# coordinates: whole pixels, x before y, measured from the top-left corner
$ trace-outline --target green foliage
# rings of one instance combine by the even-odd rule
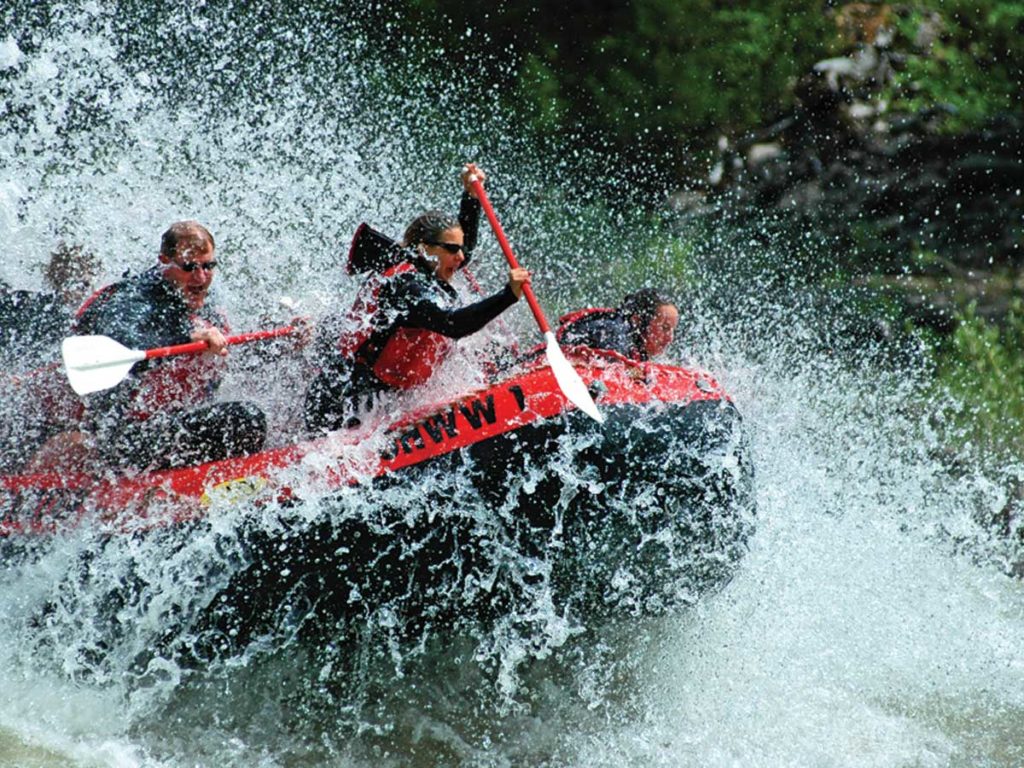
[[[961,316],[959,325],[940,358],[937,384],[952,393],[966,407],[960,415],[960,424],[979,446],[1020,455],[1024,449],[1024,310],[1024,302],[1015,298],[1005,321],[999,326],[978,317],[972,304]]]
[[[948,110],[942,129],[954,132],[980,126],[997,114],[1019,110],[1024,66],[1024,4],[1017,0],[915,0],[902,4],[768,0],[755,4],[718,0],[542,0],[494,3],[485,11],[462,0],[406,0],[399,5],[373,5],[371,32],[405,53],[423,49],[441,74],[458,68],[470,74],[467,102],[497,93],[535,135],[558,135],[562,145],[606,152],[632,177],[657,173],[670,184],[682,177],[704,176],[718,136],[740,137],[763,128],[795,106],[794,85],[822,59],[851,53],[860,40],[886,39],[883,31],[895,24],[897,35],[887,47],[895,70],[894,78],[875,94],[897,112]]]
[[[1024,90],[1024,5],[1017,0],[933,0],[917,4],[905,12],[897,25],[899,36],[897,47],[909,50],[904,64],[884,96],[890,100],[894,109],[914,112],[941,106],[952,112],[942,123],[942,130],[955,132],[980,126],[997,114],[1020,111],[1021,94]]]
[[[695,241],[652,228],[646,233],[646,237],[639,247],[634,243],[632,248],[626,251],[632,258],[609,260],[603,274],[605,285],[630,286],[626,291],[643,286],[657,287],[674,296],[680,295],[691,286],[694,279],[693,266],[698,246]],[[622,296],[614,296],[616,303]],[[602,292],[607,293],[607,288]]]
[[[818,60],[838,50],[836,26],[818,3],[769,0],[750,7],[724,0],[633,0],[630,4],[608,0],[576,0],[567,7],[562,1],[540,0],[533,4],[501,3],[484,13],[460,0],[407,0],[409,12],[399,21],[406,33],[433,38],[446,47],[446,62],[460,56],[480,71],[480,79],[498,85],[539,133],[557,132],[578,146],[615,150],[644,172],[705,169],[707,152],[719,135],[749,132],[786,109],[793,101],[792,84]]]
[[[509,200],[507,226],[515,235],[513,244],[522,259],[539,270],[538,288],[554,315],[588,306],[614,306],[628,292],[642,286],[656,286],[673,295],[681,294],[691,283],[698,235],[680,234],[662,218],[639,209],[621,211],[598,197],[583,197],[555,189],[529,199]],[[528,215],[517,222],[517,212],[526,211]]]
[[[806,71],[812,63],[830,52],[835,35],[834,27],[818,8],[806,3],[764,2],[755,8],[702,0],[639,0],[633,3],[633,15],[622,28],[591,43],[585,77],[579,79],[605,121],[615,125],[621,139],[658,132],[706,135],[748,129],[784,109],[792,99],[790,89],[794,80]]]

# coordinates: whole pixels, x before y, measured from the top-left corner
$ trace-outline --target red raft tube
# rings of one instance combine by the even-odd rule
[[[700,369],[631,361],[613,353],[572,347],[565,350],[605,418],[603,425],[569,405],[544,359],[528,361],[485,388],[403,415],[369,435],[362,428],[338,431],[317,439],[225,461],[149,473],[0,476],[0,552],[31,549],[84,525],[111,537],[201,523],[230,505],[295,505],[314,492],[319,499],[357,487],[408,482],[413,489],[432,470],[467,478],[486,508],[498,510],[514,529],[508,540],[532,556],[559,558],[558,572],[574,595],[583,581],[591,582],[587,599],[600,604],[628,571],[631,585],[650,580],[632,592],[630,611],[658,611],[673,601],[669,597],[724,583],[740,560],[753,527],[753,473],[742,422],[735,405],[712,377]],[[345,606],[348,585],[358,582],[361,596],[378,584],[387,560],[379,551],[402,549],[360,523],[325,519],[305,528],[304,539],[284,551],[269,538],[250,561],[280,574],[315,574],[316,589],[337,592],[334,604]],[[457,552],[461,570],[472,560],[478,529],[424,496],[422,524],[401,524],[405,550],[428,551],[411,539],[437,540],[439,527],[462,528],[436,546]],[[261,576],[259,591],[271,611],[275,593],[285,594],[294,584],[269,585]],[[417,578],[425,585],[444,570],[417,562]],[[254,594],[244,574],[231,589]],[[418,514],[407,507],[393,514],[405,521]],[[394,555],[391,570],[408,567],[401,554]],[[529,487],[515,480],[529,474]]]

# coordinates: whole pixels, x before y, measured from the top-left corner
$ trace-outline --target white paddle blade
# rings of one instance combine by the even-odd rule
[[[557,342],[553,333],[549,331],[545,335],[547,345],[546,352],[548,361],[554,373],[556,380],[565,397],[577,407],[599,423],[604,423],[604,417],[598,409],[586,386],[579,375],[565,357]]]
[[[113,387],[123,380],[135,363],[145,359],[146,355],[144,351],[129,349],[109,337],[98,335],[66,337],[62,343],[62,356],[69,383],[73,390],[81,396]]]

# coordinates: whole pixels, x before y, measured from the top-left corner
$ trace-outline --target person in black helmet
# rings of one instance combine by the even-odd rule
[[[560,326],[556,334],[560,344],[585,346],[613,351],[633,360],[646,361],[662,353],[672,340],[679,321],[679,314],[677,306],[661,292],[652,288],[644,288],[626,296],[617,308],[590,308],[567,314],[560,319]]]

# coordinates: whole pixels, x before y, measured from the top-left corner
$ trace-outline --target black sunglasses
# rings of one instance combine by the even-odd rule
[[[208,272],[212,272],[217,266],[217,261],[213,260],[208,262],[203,263],[191,261],[182,262],[177,264],[179,268],[188,273],[191,273],[198,269],[202,269]]]
[[[455,254],[461,252],[466,253],[464,245],[453,243],[434,241],[423,241],[425,245],[435,246],[443,249],[452,254]]]

